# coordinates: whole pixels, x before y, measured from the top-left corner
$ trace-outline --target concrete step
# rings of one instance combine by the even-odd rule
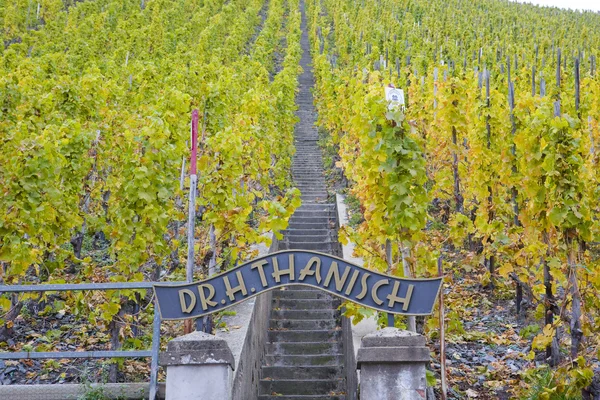
[[[290,290],[291,288],[287,286],[286,290],[275,290],[272,292],[273,298],[284,299],[291,299],[295,300],[308,299],[331,299],[334,297],[326,292],[319,290]]]
[[[295,168],[292,173],[292,177],[294,178],[294,182],[296,177],[307,176],[313,177],[316,179],[325,179],[323,172],[321,168],[314,167],[312,168],[308,167],[306,168]]]
[[[300,197],[302,201],[301,205],[311,206],[312,205],[319,206],[330,204],[328,201],[329,197],[328,191],[324,190],[318,189],[316,190],[307,190],[301,191],[301,195]],[[315,202],[310,200],[318,199],[323,201]]]
[[[323,252],[330,252],[338,246],[338,243],[329,241],[325,242],[294,242],[290,241],[285,243],[286,249],[305,250],[313,250]]]
[[[305,211],[325,211],[330,212],[335,214],[336,209],[335,205],[334,205],[330,203],[325,203],[323,204],[301,204],[301,205],[298,209],[298,210]]]
[[[342,353],[342,346],[340,342],[294,342],[290,343],[268,343],[266,347],[266,355],[275,355],[279,354],[284,355],[315,355],[338,354]]]
[[[301,197],[302,203],[305,204],[307,203],[312,204],[321,204],[329,202],[327,197],[309,198]]]
[[[325,181],[325,177],[321,173],[313,172],[303,174],[300,177],[300,173],[292,173],[293,182],[296,184],[320,184],[324,185]]]
[[[276,319],[299,320],[329,319],[334,319],[340,312],[336,310],[331,309],[327,310],[273,310],[271,313],[271,318]]]
[[[312,184],[310,185],[302,185],[302,187],[299,186],[301,185],[295,185],[301,192],[302,193],[312,194],[327,193],[326,185],[322,184],[318,185]]]
[[[313,229],[311,228],[318,229],[330,227],[332,227],[336,225],[334,224],[327,224],[317,223],[298,221],[292,221],[290,220],[288,227],[291,229]]]
[[[296,330],[319,329],[335,329],[337,322],[335,319],[296,320],[286,320],[270,319],[270,329],[275,331],[278,330]]]
[[[294,212],[293,217],[318,217],[331,218],[335,218],[336,216],[335,210],[331,210],[309,209],[298,209]]]
[[[296,185],[301,194],[306,194],[319,195],[323,195],[327,196],[327,189],[324,184],[322,188],[318,187],[314,187],[314,185],[306,186],[304,186],[301,188]]]
[[[323,204],[301,204],[301,205],[298,209],[298,211],[317,211],[335,213],[336,209],[335,205],[330,203],[327,203]],[[318,195],[318,193],[313,192],[310,194]]]
[[[300,179],[294,178],[293,180],[296,185],[301,185],[305,184],[310,185],[317,184],[324,185],[324,180],[322,176],[316,176],[312,177],[308,176],[306,176]]]
[[[281,379],[273,380],[264,379],[260,381],[260,392],[263,393],[291,394],[298,395],[306,394],[310,395],[321,394],[325,395],[334,392],[334,393],[343,390],[344,381],[340,379],[333,380],[329,379],[320,380],[316,379],[305,380],[299,379],[293,379],[285,380]]]
[[[335,355],[270,355],[264,357],[265,362],[264,366],[272,366],[276,367],[281,366],[342,366],[344,362],[343,354],[337,354]]]
[[[298,180],[294,180],[294,185],[299,188],[309,189],[326,188],[325,181],[321,178],[317,179],[311,180],[304,180],[300,181]]]
[[[289,235],[285,237],[289,242],[287,243],[309,243],[322,241],[323,242],[333,242],[332,238],[328,234],[324,235]]]
[[[288,229],[283,231],[282,230],[282,234],[287,237],[299,236],[312,235],[319,236],[323,236],[334,235],[333,231],[328,229]]]
[[[301,330],[279,331],[268,331],[268,342],[303,342],[307,341],[314,342],[318,341],[333,342],[341,340],[341,331],[336,329],[332,330]]]
[[[276,394],[278,395],[261,395],[257,398],[260,400],[345,400],[347,396],[343,395],[332,394],[326,395],[282,395]]]
[[[308,158],[303,160],[301,159],[296,159],[296,164],[292,170],[292,174],[296,175],[299,178],[304,178],[312,175],[316,175],[322,177],[323,168],[323,164],[317,164],[322,161],[319,159],[312,159]],[[308,175],[301,174],[299,172],[306,172]],[[302,165],[298,164],[302,161]]]
[[[327,215],[321,216],[309,216],[311,217],[305,216],[298,216],[292,215],[291,219],[290,217],[290,222],[309,223],[320,223],[324,225],[322,226],[327,226],[328,222],[336,220],[334,218]]]
[[[296,242],[294,243],[288,243],[280,246],[280,250],[308,250],[317,252],[321,253],[332,254],[337,254],[338,249],[331,246],[323,246],[311,245],[307,246],[301,242]]]
[[[323,292],[319,289],[315,288],[311,286],[299,285],[293,285],[287,287],[287,290],[300,290],[311,291],[315,291],[315,292],[319,291]]]
[[[261,378],[286,379],[334,379],[337,377],[342,375],[343,371],[342,367],[330,366],[320,366],[298,367],[281,366],[277,367],[263,367]]]
[[[313,192],[317,192],[316,194],[325,193],[328,193],[326,186],[323,184],[316,184],[312,183],[314,184],[294,184],[294,186],[300,190],[301,194],[314,194],[316,193]]]
[[[324,188],[313,187],[309,188],[301,188],[296,186],[300,191],[302,200],[315,200],[319,199],[323,200],[326,204],[329,196],[329,195],[326,189]]]
[[[303,309],[301,310],[320,309],[336,309],[340,306],[340,301],[336,298],[331,297],[327,299],[308,299],[286,298],[273,298],[272,304],[274,309],[289,310],[296,310]]]

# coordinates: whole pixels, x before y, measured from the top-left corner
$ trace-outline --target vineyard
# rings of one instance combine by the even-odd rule
[[[270,243],[270,231],[279,239],[302,200],[291,176],[301,55],[301,14],[306,13],[315,80],[314,97],[331,192],[346,192],[352,223],[340,231],[341,243],[353,242],[367,268],[394,275],[423,278],[444,275],[443,300],[431,317],[395,317],[394,326],[423,332],[433,353],[428,382],[448,398],[596,399],[600,392],[600,75],[596,62],[600,47],[600,14],[545,8],[496,0],[205,0],[0,0],[0,261],[0,282],[6,284],[166,281],[185,281],[189,235],[187,228],[192,109],[199,112],[196,216],[194,234],[194,280],[205,279],[211,270],[224,271],[257,255],[256,245]],[[152,296],[143,289],[99,292],[0,294],[0,350],[5,351],[44,351],[74,349],[146,348],[151,339]],[[0,366],[0,384],[78,382],[81,372],[70,361],[24,361]],[[110,362],[110,380],[143,379],[147,367],[138,361]],[[383,328],[388,316],[347,302],[344,313],[356,321],[375,315]],[[389,108],[383,90],[391,85],[404,90],[404,107]],[[183,333],[182,323],[162,325],[167,338]],[[4,367],[15,366],[10,378]]]
[[[2,36],[0,177],[2,184],[0,235],[1,278],[6,283],[185,280],[186,218],[191,108],[200,109],[201,142],[198,157],[198,214],[196,226],[196,265],[226,268],[253,255],[252,245],[269,240],[262,233],[281,230],[299,202],[299,191],[291,187],[290,165],[293,152],[293,129],[299,56],[300,15],[297,2],[240,0],[225,1],[112,1],[66,2],[50,0],[35,5],[29,1],[1,2]],[[113,291],[104,296],[87,292],[73,292],[62,298],[32,296],[2,297],[3,322],[0,336],[5,350],[42,350],[102,346],[118,343],[120,335],[128,348],[145,347],[151,330],[144,335],[134,327],[151,323],[151,314],[139,312],[149,306],[145,291]],[[67,337],[54,321],[44,337],[25,335],[23,344],[10,338],[40,323],[32,318],[14,322],[18,314],[36,314],[52,320],[57,313],[88,321],[93,328],[58,344],[55,340]],[[64,379],[45,373],[26,377],[28,381]],[[48,361],[44,371],[52,371],[55,361]],[[206,268],[195,271],[197,280],[206,272]]]
[[[449,367],[450,384],[460,382],[461,389],[482,388],[493,399],[509,388],[511,395],[535,398],[579,398],[583,389],[598,381],[599,278],[598,221],[600,187],[597,148],[600,141],[598,92],[600,83],[596,69],[600,16],[493,1],[472,2],[456,1],[360,1],[326,0],[310,4],[312,46],[315,57],[320,125],[331,133],[324,146],[334,150],[335,172],[349,181],[357,215],[355,227],[345,231],[345,238],[358,244],[357,250],[370,267],[400,275],[437,276],[442,266],[446,276],[446,334],[450,340],[478,352],[484,342],[513,353],[501,358],[482,353],[483,361],[466,360],[456,351]],[[392,84],[405,90],[406,110],[387,109],[382,87]],[[503,313],[501,298],[514,300],[509,313],[518,316],[518,324],[505,314],[499,322],[501,330],[494,330],[489,315],[476,323],[485,314]],[[430,338],[440,338],[439,322],[432,318],[421,322]],[[347,314],[360,317],[366,310],[350,309]]]

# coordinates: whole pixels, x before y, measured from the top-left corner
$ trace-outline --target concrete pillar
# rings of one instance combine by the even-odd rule
[[[166,385],[166,400],[197,400],[230,399],[233,376],[234,357],[225,340],[212,335],[201,332],[194,332],[171,340],[168,344],[166,352],[160,354],[160,364],[166,367],[167,372]]]
[[[426,381],[426,364],[430,358],[429,348],[425,346],[425,337],[415,333],[388,327],[363,337],[357,356],[357,364],[360,371],[360,400],[413,400],[426,399],[427,386]]]

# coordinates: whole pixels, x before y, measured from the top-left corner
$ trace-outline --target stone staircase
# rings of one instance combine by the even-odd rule
[[[340,313],[337,309],[340,303],[338,299],[320,290],[302,286],[290,286],[281,290],[273,290],[273,301],[267,343],[261,371],[259,390],[259,399],[298,400],[345,400],[346,386]],[[334,204],[328,203],[326,186],[323,174],[321,153],[317,144],[318,134],[315,124],[316,119],[311,90],[315,82],[309,65],[311,60],[307,35],[305,13],[302,18],[302,47],[304,52],[300,63],[304,71],[300,77],[300,89],[297,99],[299,107],[298,114],[300,121],[296,127],[296,153],[292,169],[295,184],[302,193],[302,206],[293,214],[279,249],[304,249],[339,255],[339,246],[336,235],[336,212]]]

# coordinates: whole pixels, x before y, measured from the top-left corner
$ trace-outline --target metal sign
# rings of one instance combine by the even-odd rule
[[[154,288],[162,320],[176,320],[202,316],[222,310],[266,291],[289,285],[302,285],[314,287],[367,307],[393,314],[414,315],[426,315],[431,314],[435,300],[441,287],[442,278],[422,279],[399,278],[371,271],[333,256],[317,252],[301,250],[286,250],[255,259],[207,280],[194,283],[179,285],[154,284]]]
[[[404,90],[396,88],[391,85],[386,87],[385,88],[385,93],[386,99],[389,103],[389,108],[402,107],[405,105]]]

